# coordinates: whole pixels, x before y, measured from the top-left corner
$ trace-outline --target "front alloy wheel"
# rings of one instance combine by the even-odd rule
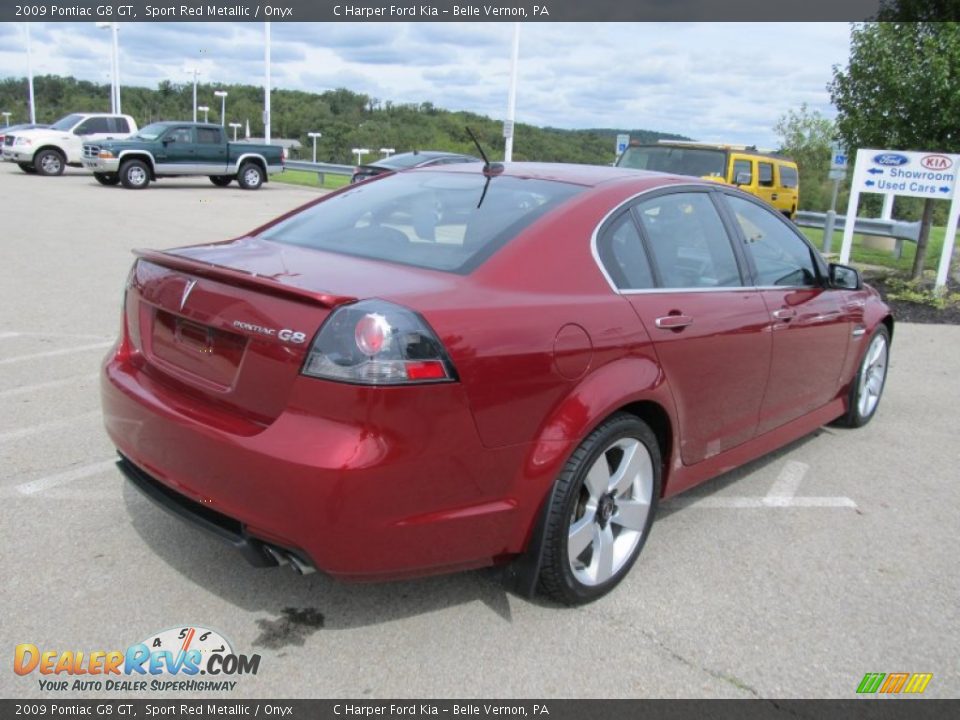
[[[38,153],[34,161],[35,168],[38,173],[45,176],[58,176],[63,174],[65,166],[65,160],[62,154],[58,150],[47,149]]]
[[[543,564],[541,568],[541,585],[548,595],[565,604],[578,604],[592,600],[612,590],[625,576],[635,561],[649,533],[660,492],[660,453],[656,439],[649,427],[636,417],[625,413],[618,413],[600,426],[583,442],[568,462],[558,480],[547,521]]]

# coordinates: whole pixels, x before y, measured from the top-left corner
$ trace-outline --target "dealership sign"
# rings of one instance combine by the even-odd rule
[[[934,153],[861,150],[857,154],[853,187],[861,192],[866,192],[926,198],[951,199],[955,191],[960,156]]]
[[[960,172],[960,155],[931,152],[867,149],[857,150],[840,259],[841,264],[849,261],[860,193],[876,193],[888,196],[904,196],[945,200],[950,201],[951,205],[936,283],[937,288],[945,287],[960,211],[960,203],[957,191],[957,177]]]

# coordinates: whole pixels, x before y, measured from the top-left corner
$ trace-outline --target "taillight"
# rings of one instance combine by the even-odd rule
[[[424,319],[409,309],[381,300],[368,300],[338,308],[329,316],[314,340],[302,371],[304,375],[344,382],[373,385],[393,385],[417,383],[455,381],[456,375],[442,345]]]

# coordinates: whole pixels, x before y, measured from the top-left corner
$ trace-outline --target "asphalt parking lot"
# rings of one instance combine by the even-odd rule
[[[102,187],[78,170],[59,178],[29,177],[7,162],[0,165],[0,490],[2,575],[0,650],[9,658],[18,642],[51,649],[120,650],[165,628],[192,625],[218,629],[238,652],[261,654],[260,670],[223,697],[527,697],[852,697],[865,672],[933,672],[925,696],[960,697],[960,522],[960,423],[960,327],[899,325],[895,334],[889,382],[877,419],[859,432],[828,428],[662,506],[650,540],[631,574],[615,593],[585,608],[563,609],[505,594],[492,570],[382,585],[345,585],[318,575],[301,577],[284,568],[256,571],[232,550],[159,511],[122,481],[100,421],[96,372],[118,326],[122,288],[134,247],[165,247],[230,238],[317,195],[311,190],[272,182],[257,192],[214,188],[206,179],[164,180],[141,192]],[[36,675],[17,677],[8,664],[0,674],[0,697],[118,697],[105,691],[57,695],[40,692]]]

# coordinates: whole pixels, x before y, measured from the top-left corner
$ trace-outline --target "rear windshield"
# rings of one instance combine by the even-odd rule
[[[273,241],[438,270],[466,273],[475,268],[506,242],[547,212],[585,188],[560,182],[499,176],[488,178],[480,172],[473,174],[415,171],[360,184],[315,205],[264,231],[261,237]]]
[[[726,177],[726,154],[725,150],[689,147],[658,146],[634,146],[627,149],[616,163],[620,167],[654,171],[698,177]]]

